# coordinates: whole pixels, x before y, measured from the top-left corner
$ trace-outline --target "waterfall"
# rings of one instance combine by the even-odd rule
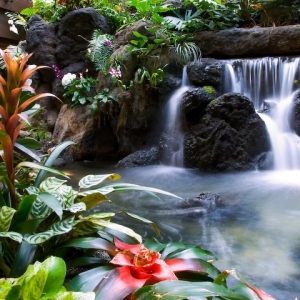
[[[186,66],[184,66],[182,74],[182,80],[181,85],[171,96],[167,104],[167,110],[166,123],[165,136],[163,148],[163,161],[171,165],[179,167],[183,167],[184,153],[184,139],[183,135],[181,131],[181,121],[179,111],[179,104],[182,98],[184,93],[189,89],[189,82],[186,69]]]
[[[300,169],[300,139],[291,128],[289,122],[291,105],[296,88],[297,78],[299,71],[300,58],[264,58],[260,59],[248,59],[227,61],[225,65],[224,92],[236,92],[241,93],[248,97],[253,103],[256,110],[264,110],[267,106],[269,109],[269,114],[259,113],[265,123],[269,134],[273,153],[274,163],[274,168],[279,170],[288,169]]]

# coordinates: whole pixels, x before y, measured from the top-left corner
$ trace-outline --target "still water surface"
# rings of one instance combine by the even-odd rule
[[[64,169],[71,177],[71,184],[75,187],[81,177],[90,174],[96,174],[119,173],[122,177],[120,182],[133,183],[162,189],[176,194],[186,199],[197,196],[202,192],[210,192],[221,193],[222,205],[207,213],[186,214],[179,210],[177,215],[172,212],[180,206],[181,200],[163,196],[161,201],[142,192],[127,192],[110,195],[111,203],[100,205],[99,209],[116,212],[123,209],[154,221],[161,230],[161,236],[156,238],[162,242],[179,241],[197,245],[214,253],[220,259],[214,264],[221,269],[236,268],[251,281],[257,284],[265,291],[278,299],[300,299],[300,171],[257,171],[219,174],[212,174],[202,173],[196,170],[164,166],[151,166],[123,169],[117,169],[111,166],[93,162],[78,162],[68,166]],[[119,216],[117,221],[129,226],[146,238],[155,234],[152,229],[138,223],[131,223],[129,219],[121,220]]]

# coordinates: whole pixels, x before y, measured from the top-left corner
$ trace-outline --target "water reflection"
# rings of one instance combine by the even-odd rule
[[[300,254],[300,187],[299,183],[300,171],[292,171],[276,172],[272,171],[219,174],[206,174],[193,170],[162,166],[153,166],[124,169],[115,169],[92,162],[90,163],[76,163],[66,168],[68,172],[73,173],[72,184],[76,185],[81,177],[88,174],[102,174],[116,172],[122,175],[122,182],[134,183],[163,189],[176,194],[184,198],[194,197],[205,191],[220,193],[222,199],[221,204],[215,210],[204,213],[200,210],[192,212],[188,210],[177,213],[176,210],[180,209],[181,200],[163,196],[161,201],[142,192],[129,192],[113,195],[110,203],[101,204],[100,209],[117,212],[122,209],[138,214],[155,222],[159,227],[162,233],[158,239],[163,242],[178,241],[199,245],[213,252],[220,259],[215,264],[221,269],[229,269],[234,267],[244,274],[247,278],[278,299],[294,299],[300,296],[300,287],[297,282],[300,277],[299,264]],[[133,228],[145,238],[155,235],[153,229],[141,224],[133,223],[129,220],[122,217],[116,217],[118,221]]]

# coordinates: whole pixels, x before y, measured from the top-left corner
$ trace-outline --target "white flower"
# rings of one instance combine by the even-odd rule
[[[13,25],[13,21],[12,20],[8,20],[8,24]]]
[[[63,76],[62,81],[62,85],[64,86],[70,84],[75,78],[76,80],[76,74],[68,73],[67,74]]]

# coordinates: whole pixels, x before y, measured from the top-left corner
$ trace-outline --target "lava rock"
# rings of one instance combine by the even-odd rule
[[[206,108],[205,113],[198,123],[187,128],[185,134],[185,143],[184,147],[185,159],[185,165],[188,167],[196,167],[201,170],[216,170],[225,171],[253,169],[256,156],[270,149],[270,145],[267,130],[265,124],[255,111],[253,104],[248,98],[240,94],[232,93],[227,93],[212,101]]]

